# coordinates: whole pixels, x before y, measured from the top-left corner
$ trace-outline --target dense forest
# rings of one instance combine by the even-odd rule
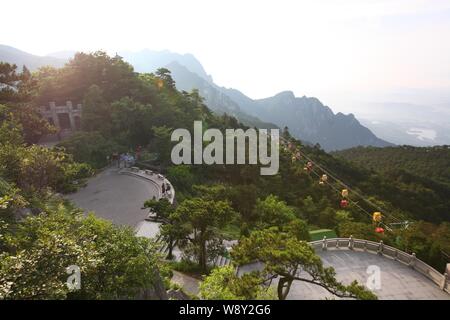
[[[420,147],[406,146],[389,147],[385,148],[367,147],[363,147],[353,148],[332,153],[339,157],[363,166],[369,169],[388,174],[393,171],[405,171],[418,177],[427,178],[446,184],[450,184],[450,146]]]
[[[371,175],[377,175],[397,186],[399,194],[389,196],[387,191],[383,196],[388,199],[396,198],[396,205],[410,212],[418,219],[434,222],[450,221],[450,151],[449,146],[424,147],[400,146],[383,148],[365,147],[354,148],[333,153],[338,159],[350,162],[369,171]],[[410,203],[406,203],[408,199]]]
[[[164,275],[166,266],[153,259],[147,262],[131,259],[131,266],[123,266],[125,257],[119,259],[116,254],[123,248],[111,240],[112,250],[108,250],[108,240],[122,238],[134,250],[125,250],[131,255],[155,254],[153,241],[134,240],[130,230],[113,226],[94,217],[82,218],[80,211],[54,194],[74,191],[83,181],[108,164],[108,157],[115,152],[133,151],[139,146],[143,148],[139,166],[155,167],[165,173],[177,191],[177,204],[174,208],[160,201],[148,200],[144,206],[154,209],[163,221],[161,234],[171,247],[175,243],[182,247],[185,257],[194,262],[203,273],[209,273],[208,264],[219,254],[225,254],[221,239],[241,239],[242,243],[231,253],[236,262],[244,262],[256,258],[269,261],[271,257],[246,255],[251,247],[266,239],[274,239],[292,259],[304,258],[304,241],[311,240],[308,231],[325,228],[332,229],[340,236],[380,240],[409,252],[416,252],[419,257],[442,271],[446,261],[443,252],[450,252],[450,201],[448,185],[439,178],[431,180],[430,173],[418,175],[394,165],[390,167],[393,173],[375,170],[324,152],[319,146],[309,146],[291,137],[286,127],[281,135],[321,167],[315,169],[320,175],[323,167],[332,172],[366,200],[354,199],[355,204],[341,209],[340,185],[321,185],[317,177],[304,169],[306,161],[303,157],[294,161],[289,149],[282,149],[280,155],[280,172],[274,176],[261,176],[258,165],[221,165],[173,166],[170,161],[171,146],[170,135],[174,128],[185,128],[191,131],[194,120],[203,120],[203,128],[248,128],[227,114],[219,116],[210,111],[197,91],[181,92],[177,90],[169,70],[163,68],[154,73],[138,74],[118,56],[110,57],[101,51],[91,54],[78,53],[64,68],[42,68],[31,74],[26,68],[20,72],[13,66],[1,63],[0,128],[0,232],[0,247],[2,258],[0,265],[0,279],[15,283],[11,276],[18,267],[19,254],[33,254],[33,259],[39,261],[39,250],[44,250],[51,241],[62,238],[68,240],[64,247],[71,252],[87,248],[72,247],[73,242],[98,232],[103,236],[102,241],[84,242],[95,249],[103,271],[109,268],[123,274],[123,283],[129,281],[131,285],[118,288],[107,282],[99,298],[133,296],[136,288],[154,283],[155,274],[144,273],[136,279],[126,271],[150,266]],[[62,102],[67,100],[84,105],[81,130],[51,149],[34,145],[43,135],[54,132],[54,128],[38,115],[37,108],[51,101]],[[345,287],[336,282],[331,271],[314,259],[301,262],[317,271],[319,280],[336,293],[351,297],[374,298],[355,284]],[[386,225],[399,219],[411,221],[408,228],[393,228],[391,232],[375,233],[371,218],[363,212],[373,212],[382,207]],[[262,296],[256,279],[250,278],[242,282],[234,280],[233,298],[254,298]],[[79,262],[92,272],[92,279],[103,283],[112,273],[97,274],[95,266],[89,264],[90,256]],[[70,293],[56,287],[57,297],[67,297]],[[18,212],[31,211],[25,220],[17,219]],[[60,235],[49,226],[64,224]],[[20,295],[17,290],[0,287],[5,292]],[[94,291],[85,291],[81,297],[92,297]],[[24,236],[30,230],[35,233],[33,240]],[[424,156],[417,165],[422,168],[427,160]],[[243,290],[251,283],[256,290]],[[75,227],[85,231],[80,234],[73,232]],[[40,213],[47,213],[51,218],[44,219]],[[36,251],[21,251],[31,247]],[[279,293],[281,299],[286,293]]]

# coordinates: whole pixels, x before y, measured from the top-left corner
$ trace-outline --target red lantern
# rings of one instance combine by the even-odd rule
[[[349,203],[349,201],[344,199],[342,200],[341,200],[340,204],[341,208],[344,208],[348,207]]]
[[[378,233],[383,234],[384,233],[384,229],[380,227],[376,227],[378,228],[375,228],[375,232]]]

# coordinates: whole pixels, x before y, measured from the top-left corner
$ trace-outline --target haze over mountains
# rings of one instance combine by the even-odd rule
[[[272,97],[255,100],[250,99],[237,90],[232,89],[228,89],[227,92],[230,97],[239,103],[243,110],[248,113],[256,116],[265,121],[272,121],[280,126],[288,126],[292,135],[301,139],[315,143],[319,143],[326,151],[346,149],[352,146],[374,146],[383,147],[393,145],[376,137],[370,130],[365,127],[355,118],[353,114],[345,115],[339,112],[335,115],[329,107],[323,105],[317,98],[311,97],[295,97],[293,92],[289,91],[282,92]]]
[[[0,61],[17,64],[20,68],[24,65],[31,70],[35,70],[43,66],[50,65],[56,67],[62,67],[67,61],[67,59],[63,59],[52,56],[39,56],[28,53],[17,49],[13,47],[4,45],[0,45]]]
[[[450,144],[450,104],[446,105],[425,105],[418,103],[373,103],[362,109],[358,114],[362,124],[366,126],[378,136],[382,138],[397,144],[407,144],[417,146],[425,146]]]
[[[389,117],[382,117],[382,121],[372,115],[364,116],[360,122],[353,114],[334,113],[330,108],[322,104],[319,99],[311,97],[297,97],[290,91],[285,91],[268,98],[254,100],[248,97],[238,90],[221,87],[214,83],[212,78],[205,70],[199,61],[191,54],[180,54],[167,51],[159,51],[143,50],[138,52],[123,51],[117,53],[134,66],[135,70],[139,72],[151,72],[160,67],[167,67],[172,73],[178,89],[188,91],[197,88],[208,106],[217,113],[226,113],[236,117],[245,124],[262,128],[281,127],[288,126],[292,135],[309,143],[319,143],[326,151],[339,150],[362,145],[368,145],[381,147],[393,145],[387,141],[399,144],[423,145],[438,144],[444,144],[450,141],[446,124],[444,118],[441,128],[436,127],[436,132],[428,131],[416,122],[416,128],[413,119],[409,122],[405,120],[403,111],[399,108],[398,117],[392,118],[391,122],[385,120]],[[20,65],[25,64],[29,69],[34,70],[45,65],[60,67],[74,55],[74,51],[57,52],[43,57],[32,55],[14,48],[0,45],[0,60]],[[387,113],[393,111],[386,107]],[[426,113],[426,108],[421,110]]]

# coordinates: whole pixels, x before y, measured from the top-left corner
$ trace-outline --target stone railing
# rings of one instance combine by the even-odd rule
[[[324,239],[316,241],[310,242],[310,245],[316,250],[339,250],[343,249],[367,252],[371,252],[397,261],[412,268],[418,272],[424,275],[446,292],[450,293],[450,280],[449,276],[450,268],[450,264],[447,264],[446,272],[442,274],[424,262],[417,258],[414,253],[409,254],[398,249],[384,244],[383,241],[377,242],[359,239],[354,239],[353,237],[347,238],[335,238],[327,239],[325,236]]]
[[[120,174],[125,174],[141,178],[146,180],[154,184],[158,189],[160,197],[166,197],[169,201],[169,202],[173,204],[175,200],[175,191],[172,184],[162,175],[156,172],[149,170],[142,170],[137,167],[133,167],[129,168],[124,168],[120,170]],[[162,193],[162,187],[163,183],[170,186],[170,190],[164,195]]]

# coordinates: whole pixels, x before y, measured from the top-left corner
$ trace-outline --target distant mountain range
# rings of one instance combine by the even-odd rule
[[[207,105],[211,110],[219,114],[227,113],[228,114],[234,116],[246,125],[259,128],[278,128],[275,124],[268,122],[264,122],[248,113],[244,112],[236,101],[232,99],[218,86],[213,83],[210,76],[202,76],[190,70],[184,65],[177,61],[173,61],[164,66],[170,70],[179,90],[191,91],[193,89],[198,89],[200,94],[204,98]]]
[[[62,67],[67,61],[67,59],[63,59],[51,56],[39,56],[28,53],[12,47],[4,45],[0,45],[0,61],[15,64],[21,69],[24,65],[31,70],[36,70],[41,67],[49,65],[56,67]]]
[[[340,150],[357,146],[372,146],[383,147],[393,145],[377,137],[366,127],[361,124],[352,114],[346,115],[340,113],[334,114],[330,108],[322,104],[317,98],[297,97],[290,91],[286,91],[265,99],[253,100],[237,90],[224,88],[215,84],[211,76],[207,74],[200,62],[191,54],[180,54],[167,51],[159,51],[143,50],[139,52],[118,52],[124,59],[133,65],[137,72],[152,72],[161,67],[165,67],[170,70],[179,90],[189,91],[195,88],[199,90],[209,108],[219,114],[226,113],[234,116],[247,125],[261,128],[288,127],[292,135],[306,142],[313,143],[318,143],[327,151]],[[34,70],[45,65],[60,67],[72,57],[75,52],[71,51],[57,52],[47,56],[36,56],[11,47],[0,45],[0,61],[14,63],[19,66],[26,65],[29,69]]]

